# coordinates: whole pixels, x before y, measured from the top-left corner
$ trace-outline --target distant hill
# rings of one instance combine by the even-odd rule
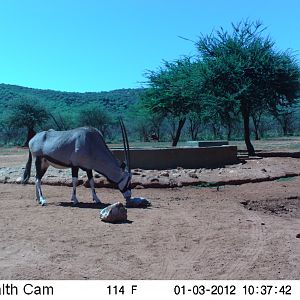
[[[123,114],[132,105],[139,101],[139,96],[143,89],[120,89],[107,92],[87,92],[83,93],[75,92],[65,92],[30,88],[14,85],[4,84],[0,84],[0,115],[5,113],[8,109],[10,104],[14,101],[20,99],[29,99],[38,100],[41,104],[50,109],[56,111],[74,108],[81,108],[86,104],[91,104],[96,103],[100,107],[109,111],[115,114]]]

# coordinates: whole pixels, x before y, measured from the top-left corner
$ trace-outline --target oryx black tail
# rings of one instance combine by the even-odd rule
[[[25,169],[22,180],[22,184],[26,184],[28,181],[30,177],[31,171],[32,159],[32,155],[29,149],[29,152],[28,161],[27,161]]]

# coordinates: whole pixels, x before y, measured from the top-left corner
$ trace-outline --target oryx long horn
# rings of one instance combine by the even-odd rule
[[[119,121],[121,129],[122,137],[122,138],[124,150],[124,152],[126,166],[128,162],[127,161],[127,149],[125,139],[125,135],[123,126],[123,122],[120,116]]]
[[[122,118],[119,119],[122,133],[123,142],[125,158],[125,161],[129,172],[131,172],[130,161],[130,156],[129,145],[127,133]]]
[[[131,172],[130,154],[130,152],[128,138],[125,126],[123,121],[121,118],[122,130],[124,134],[125,139],[124,140],[125,147],[126,161],[129,173],[130,172]]]

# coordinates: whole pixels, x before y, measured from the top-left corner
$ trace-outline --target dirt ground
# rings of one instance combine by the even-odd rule
[[[152,207],[145,209],[128,209],[129,222],[121,224],[112,224],[101,222],[99,218],[100,207],[92,203],[90,191],[82,185],[78,187],[78,197],[82,202],[79,207],[70,207],[71,188],[66,186],[43,185],[43,191],[48,201],[48,207],[40,207],[34,199],[34,185],[0,184],[0,279],[300,279],[300,176],[295,173],[292,177],[253,183],[212,187],[190,186],[170,188],[155,188],[133,189],[133,196],[145,197],[152,202]],[[24,165],[27,159],[26,154],[22,152],[16,154],[0,155],[0,167]],[[119,191],[107,188],[97,188],[98,195],[105,204],[123,200]],[[286,160],[278,157],[278,163],[283,162],[286,168],[294,169],[299,163],[299,159]],[[235,167],[237,171],[246,167],[249,174],[253,165],[253,160]],[[274,157],[272,163],[268,165],[267,172],[274,162]],[[266,158],[258,161],[262,165]]]

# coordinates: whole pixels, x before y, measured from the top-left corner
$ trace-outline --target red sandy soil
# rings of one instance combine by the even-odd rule
[[[78,197],[83,203],[78,207],[70,207],[71,188],[66,186],[43,185],[43,191],[48,201],[48,207],[43,207],[37,204],[33,185],[7,184],[0,184],[0,279],[300,279],[300,273],[300,226],[300,176],[294,176],[286,179],[209,188],[191,187],[133,189],[133,196],[144,197],[152,202],[152,207],[145,209],[128,209],[128,223],[114,224],[100,222],[99,211],[102,206],[97,206],[92,202],[89,189],[82,186],[78,186]],[[121,194],[116,190],[98,187],[97,192],[103,203],[110,204],[122,200]],[[25,165],[26,155],[14,155],[0,156],[0,167]],[[293,169],[300,159],[284,160],[285,167]],[[245,169],[245,163],[235,167]],[[248,172],[252,172],[250,163]]]

